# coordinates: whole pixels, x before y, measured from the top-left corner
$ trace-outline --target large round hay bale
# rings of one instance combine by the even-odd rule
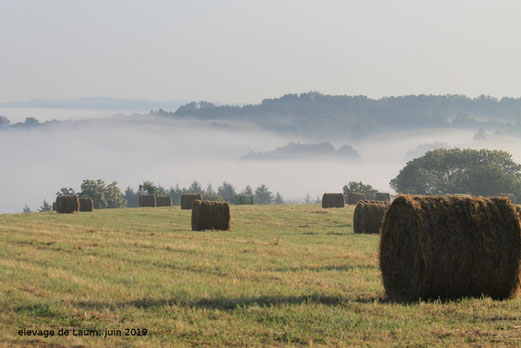
[[[79,203],[80,207],[79,207],[80,212],[92,212],[94,208],[93,205],[93,201],[91,198],[85,197],[80,197],[79,199]]]
[[[509,199],[497,197],[490,198],[447,196],[415,196],[401,195],[393,201],[386,214],[382,229],[380,247],[380,267],[386,292],[391,299],[408,300],[489,296],[495,299],[513,298],[517,295],[520,283],[521,237],[520,219],[514,206]]]
[[[516,198],[514,194],[512,193],[498,193],[497,196],[506,197],[508,197],[512,202],[513,203],[515,204],[516,202]]]
[[[68,213],[79,212],[79,208],[80,206],[78,196],[74,195],[65,195],[63,196],[58,196],[56,200],[56,209],[57,213]]]
[[[139,195],[139,207],[157,207],[157,197],[153,194],[146,194],[142,195]]]
[[[254,196],[250,195],[240,195],[238,198],[239,205],[254,205]]]
[[[164,196],[156,196],[157,207],[167,206],[171,206],[172,204],[172,200],[170,196],[168,195]]]
[[[381,192],[377,192],[376,191],[374,200],[377,201],[381,201],[390,202],[390,194],[388,193]]]
[[[349,192],[347,195],[347,204],[350,205],[354,205],[358,203],[358,201],[366,199],[365,194],[361,192]]]
[[[390,203],[383,201],[369,201],[363,200],[358,202],[354,211],[353,220],[353,225],[354,233],[359,234],[376,234],[380,233],[380,228],[383,222],[385,214],[389,207]]]
[[[192,209],[193,204],[195,200],[202,200],[202,195],[200,194],[183,194],[181,197],[181,209],[183,210],[187,210]]]
[[[324,193],[322,199],[322,208],[343,208],[344,206],[344,195],[341,193]]]
[[[197,231],[210,229],[221,230],[230,230],[230,205],[226,202],[214,202],[199,200],[195,200],[192,209],[192,230]]]

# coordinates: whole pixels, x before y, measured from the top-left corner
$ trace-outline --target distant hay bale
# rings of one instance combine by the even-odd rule
[[[79,200],[80,209],[78,210],[81,212],[92,212],[94,208],[93,205],[93,201],[91,198],[85,197],[80,197]]]
[[[254,196],[250,195],[240,195],[238,201],[239,201],[239,205],[254,205]]]
[[[157,199],[155,195],[153,194],[146,194],[142,195],[139,195],[139,207],[156,207],[157,205]]]
[[[376,234],[380,233],[380,228],[383,222],[385,214],[389,207],[390,203],[383,201],[369,201],[363,200],[358,202],[354,211],[353,220],[353,225],[354,233],[359,234]]]
[[[223,201],[223,199],[216,193],[212,193],[208,194],[203,194],[202,196],[202,200],[211,201]]]
[[[390,194],[388,193],[381,192],[377,192],[376,191],[374,200],[377,201],[381,201],[390,202]]]
[[[192,230],[197,231],[210,229],[221,230],[230,230],[230,205],[226,202],[214,202],[199,200],[195,200],[192,209]]]
[[[508,197],[512,202],[513,203],[515,204],[516,202],[516,198],[514,194],[510,193],[498,193],[497,196],[506,197]]]
[[[521,237],[520,219],[515,207],[508,198],[496,197],[419,196],[400,195],[391,204],[386,214],[381,234],[379,262],[385,291],[391,299],[408,300],[489,296],[495,299],[504,299],[517,297],[520,283]]]
[[[68,213],[79,212],[80,205],[79,202],[78,196],[74,195],[65,195],[63,196],[58,196],[56,200],[56,209],[57,213]]]
[[[341,193],[324,193],[322,199],[322,208],[343,208],[344,206],[344,195]]]
[[[202,195],[200,194],[183,194],[181,197],[181,209],[183,210],[187,210],[192,209],[193,204],[195,200],[202,200]]]
[[[156,199],[157,207],[168,206],[172,206],[172,201],[171,196],[167,195],[165,196],[156,196]]]
[[[349,192],[347,196],[347,204],[350,205],[354,205],[358,203],[358,201],[366,199],[365,194],[360,192]]]

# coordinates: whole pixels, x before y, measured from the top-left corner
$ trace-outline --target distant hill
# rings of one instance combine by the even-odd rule
[[[351,146],[346,144],[336,150],[330,143],[304,144],[291,142],[286,145],[267,152],[251,152],[239,159],[244,160],[286,160],[330,160],[334,159],[338,160],[359,161],[360,157],[358,151]]]
[[[251,122],[270,131],[300,135],[310,138],[322,139],[346,137],[360,138],[373,134],[398,130],[408,130],[438,128],[499,128],[507,124],[521,123],[521,98],[506,98],[498,99],[487,96],[472,98],[461,95],[413,95],[372,99],[365,96],[340,96],[326,95],[315,92],[299,94],[288,94],[278,98],[264,100],[259,104],[239,106],[220,106],[207,102],[192,102],[179,107],[175,112],[155,111],[157,115],[179,118],[193,118],[201,120],[219,120]]]

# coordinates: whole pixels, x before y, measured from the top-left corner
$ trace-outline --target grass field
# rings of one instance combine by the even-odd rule
[[[316,205],[283,205],[279,206],[232,206],[232,231],[192,232],[190,226],[191,211],[181,211],[179,207],[110,209],[78,214],[37,213],[0,215],[0,345],[7,346],[147,346],[356,346],[360,345],[379,346],[516,346],[521,344],[521,300],[499,302],[486,298],[455,301],[403,304],[386,301],[377,262],[379,237],[375,235],[354,235],[352,231],[352,206],[342,209],[323,209]],[[105,329],[118,329],[125,335],[127,329],[147,330],[146,336],[105,336]],[[55,330],[55,337],[19,336],[19,330]],[[101,336],[73,336],[72,330],[93,333],[96,329]],[[70,329],[69,336],[58,336],[59,329]]]

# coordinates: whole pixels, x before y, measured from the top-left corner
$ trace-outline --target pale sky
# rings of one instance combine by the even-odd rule
[[[87,0],[0,0],[0,102],[27,100],[37,98],[73,98],[95,96],[123,98],[206,100],[234,103],[258,102],[264,98],[277,97],[287,93],[299,93],[314,90],[329,94],[366,95],[373,97],[410,94],[459,94],[521,97],[521,0],[442,0],[434,1],[412,0],[338,0],[182,0]]]

